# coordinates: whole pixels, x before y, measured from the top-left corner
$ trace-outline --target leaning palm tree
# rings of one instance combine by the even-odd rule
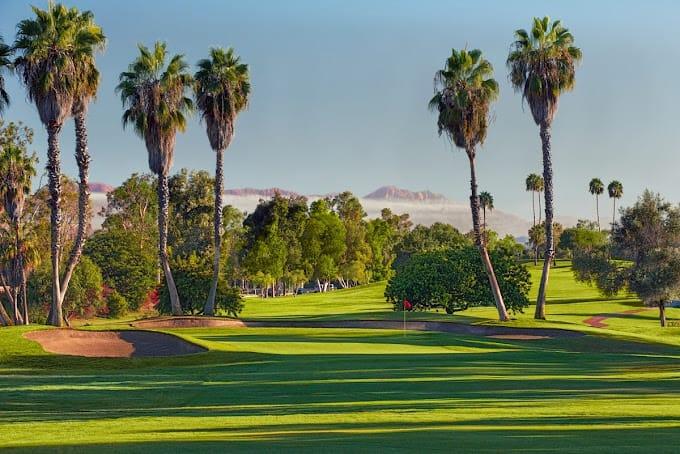
[[[479,194],[480,205],[482,209],[483,217],[482,227],[485,232],[487,228],[486,219],[486,214],[487,208],[491,213],[494,208],[494,203],[493,196],[489,192],[483,191]]]
[[[211,147],[216,152],[215,184],[214,189],[215,200],[214,213],[214,250],[213,279],[209,295],[203,310],[205,315],[214,315],[216,294],[220,268],[222,215],[223,169],[223,158],[224,152],[231,142],[234,135],[236,116],[247,106],[250,89],[248,66],[242,63],[232,49],[211,48],[209,59],[203,59],[198,62],[198,71],[194,74],[196,103],[206,126],[206,130]]]
[[[509,318],[480,227],[480,202],[477,190],[477,178],[475,166],[476,148],[485,141],[488,126],[490,105],[498,97],[499,89],[497,82],[491,77],[493,73],[492,65],[483,57],[480,50],[458,50],[453,49],[451,55],[446,61],[444,69],[437,72],[435,76],[435,93],[429,104],[430,109],[438,113],[437,125],[439,134],[444,134],[454,145],[466,151],[469,160],[471,177],[470,185],[471,189],[470,202],[475,243],[479,249],[488,277],[494,297],[500,320],[505,321]]]
[[[623,193],[623,186],[621,182],[614,180],[609,184],[607,188],[609,197],[613,199],[613,209],[612,228],[616,222],[616,201],[622,197]]]
[[[77,19],[78,33],[88,37],[83,43],[83,47],[74,57],[74,62],[77,66],[77,77],[72,106],[72,115],[74,119],[76,144],[75,156],[79,172],[78,219],[77,233],[61,283],[61,299],[64,299],[73,272],[80,259],[88,227],[89,191],[88,182],[90,159],[87,136],[86,117],[89,103],[96,95],[100,77],[94,57],[95,52],[103,50],[105,43],[105,37],[101,28],[95,23],[93,13],[85,10]]]
[[[138,45],[140,54],[130,65],[128,71],[121,73],[119,85],[115,89],[120,93],[122,102],[125,109],[122,119],[124,127],[130,124],[136,132],[145,142],[150,170],[158,176],[157,190],[159,207],[158,215],[159,237],[159,259],[166,279],[173,315],[182,315],[182,308],[169,264],[167,248],[167,233],[169,196],[168,175],[173,162],[176,133],[186,130],[186,115],[193,110],[193,101],[185,95],[192,85],[192,79],[182,55],[173,55],[169,61],[165,43],[156,42],[153,49]]]
[[[49,3],[48,10],[43,10],[33,6],[34,18],[21,21],[18,25],[14,48],[18,55],[14,63],[20,77],[28,92],[28,98],[35,103],[41,121],[46,128],[48,136],[47,169],[50,198],[52,286],[52,302],[48,323],[61,327],[64,323],[62,310],[63,296],[67,289],[61,289],[59,265],[62,246],[59,235],[62,217],[61,208],[61,169],[59,143],[59,136],[65,120],[71,114],[74,96],[77,89],[80,69],[77,63],[82,53],[90,50],[91,35],[78,26],[80,14],[76,8],[67,8],[60,4]]]
[[[5,261],[6,269],[0,270],[0,277],[4,286],[11,289],[8,293],[13,308],[15,324],[28,323],[27,309],[22,316],[20,301],[25,297],[26,275],[26,269],[27,259],[24,254],[25,250],[24,238],[22,236],[22,219],[26,195],[30,194],[32,178],[36,175],[35,165],[37,161],[36,155],[28,155],[21,147],[8,144],[0,151],[0,197],[7,221],[6,236],[11,238],[11,243],[2,248],[8,253]],[[24,298],[23,303],[24,309],[27,304]]]
[[[5,44],[1,35],[0,36],[0,115],[3,113],[4,109],[8,106],[10,101],[9,96],[5,89],[4,72],[12,68],[12,60],[11,62],[12,49],[9,45]]]
[[[575,66],[582,56],[580,49],[573,45],[574,40],[572,34],[558,21],[551,22],[547,16],[542,19],[534,18],[531,32],[522,29],[515,31],[515,39],[508,57],[507,62],[510,72],[510,80],[516,91],[521,92],[523,98],[529,105],[534,121],[540,128],[540,135],[542,143],[543,165],[543,175],[545,187],[545,225],[546,235],[544,265],[537,300],[535,318],[545,319],[545,303],[550,267],[554,255],[553,222],[553,177],[550,134],[551,126],[558,107],[559,96],[564,92],[572,89],[575,81]]]
[[[604,191],[604,186],[602,182],[599,178],[593,178],[589,183],[589,190],[590,194],[595,196],[596,206],[596,215],[598,230],[600,230],[599,204],[599,197]]]

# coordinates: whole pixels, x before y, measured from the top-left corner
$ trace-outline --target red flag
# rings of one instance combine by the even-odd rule
[[[405,299],[403,302],[403,310],[411,310],[413,306],[412,305],[409,301]]]

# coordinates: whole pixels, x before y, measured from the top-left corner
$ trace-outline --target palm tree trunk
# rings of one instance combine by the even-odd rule
[[[537,225],[536,224],[536,209],[535,204],[536,206],[535,199],[535,192],[532,188],[531,195],[532,193],[532,203],[533,221],[533,226]]]
[[[51,245],[52,283],[52,297],[51,308],[48,320],[48,324],[59,327],[64,326],[62,307],[63,300],[61,296],[60,283],[59,263],[61,248],[59,233],[61,225],[61,187],[60,154],[58,138],[62,125],[57,123],[50,123],[47,128],[48,136],[48,161],[47,165],[48,179],[48,185],[50,197],[49,204],[51,213],[50,217],[51,229]]]
[[[471,188],[470,204],[471,208],[473,224],[473,230],[475,239],[475,243],[479,250],[489,281],[497,309],[500,321],[508,321],[509,317],[503,299],[487,249],[480,230],[479,215],[480,203],[477,191],[477,186],[474,153],[474,149],[468,149],[467,152],[469,158],[471,178],[470,182]]]
[[[612,231],[613,229],[615,224],[616,206],[616,202],[617,198],[615,196],[613,199],[613,209],[612,226]]]
[[[13,320],[9,315],[6,310],[1,300],[0,301],[0,323],[4,326],[10,326],[14,324]],[[6,286],[2,289],[6,291]]]
[[[22,270],[22,278],[21,289],[23,304],[23,311],[24,325],[30,325],[29,318],[28,310],[27,287],[27,283],[26,274],[25,270]]]
[[[595,195],[596,201],[596,215],[597,219],[598,231],[602,230],[601,229],[600,225],[599,208],[599,195],[597,194]]]
[[[159,259],[165,276],[170,298],[172,315],[182,315],[182,310],[179,297],[169,264],[167,249],[167,222],[168,216],[169,194],[168,179],[166,175],[159,175],[158,180],[158,195],[159,209],[158,218],[159,240]]]
[[[542,143],[543,161],[543,171],[545,198],[545,225],[546,237],[544,262],[536,306],[535,315],[535,319],[545,319],[545,311],[547,287],[549,278],[550,266],[554,254],[553,241],[553,174],[551,158],[551,144],[550,125],[546,123],[542,123],[540,127],[540,134]]]
[[[22,286],[24,271],[24,259],[23,254],[19,220],[17,219],[14,223],[15,239],[15,254],[13,267],[12,286],[15,292],[14,297],[15,324],[25,324],[23,314],[21,309],[22,295],[23,297]]]
[[[539,216],[538,223],[540,224],[542,220],[541,205],[541,191],[538,191],[538,212]]]
[[[213,278],[208,299],[204,308],[204,315],[214,316],[215,308],[215,301],[219,277],[221,253],[221,238],[222,216],[223,169],[223,158],[224,150],[216,150],[216,160],[214,194],[215,199],[214,214],[214,250],[213,273]]]
[[[658,302],[660,326],[662,327],[666,327],[665,305],[663,301]]]
[[[78,222],[76,238],[71,252],[64,276],[60,284],[61,298],[62,302],[65,297],[72,274],[80,259],[85,239],[86,232],[88,227],[87,218],[90,197],[88,185],[89,167],[91,160],[87,146],[88,142],[87,131],[84,110],[74,116],[76,143],[76,149],[75,156],[79,171],[78,214]]]

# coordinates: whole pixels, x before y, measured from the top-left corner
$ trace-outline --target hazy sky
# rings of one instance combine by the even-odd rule
[[[468,195],[469,168],[463,153],[436,135],[435,116],[425,108],[432,93],[432,77],[454,47],[480,48],[493,64],[502,89],[486,143],[479,153],[478,166],[480,186],[494,195],[496,208],[530,217],[530,196],[524,190],[524,176],[541,169],[539,130],[508,83],[505,60],[515,29],[529,27],[532,16],[547,15],[560,19],[571,29],[584,55],[574,91],[563,96],[553,130],[557,214],[592,218],[595,205],[587,192],[587,182],[596,175],[606,183],[615,178],[624,182],[623,205],[631,202],[646,186],[677,202],[680,198],[677,173],[680,169],[680,90],[677,79],[680,68],[680,4],[673,1],[369,1],[365,0],[255,1],[177,1],[96,1],[70,1],[66,4],[92,10],[108,37],[107,51],[97,59],[103,78],[97,102],[91,108],[89,118],[90,149],[93,156],[91,180],[117,184],[132,172],[147,172],[146,152],[141,139],[121,127],[121,103],[114,91],[118,76],[137,54],[136,44],[165,40],[171,52],[183,53],[192,65],[207,54],[209,46],[234,46],[251,70],[253,89],[250,108],[238,118],[236,137],[225,158],[226,187],[281,187],[305,193],[321,193],[350,189],[361,196],[381,185],[392,184],[413,190],[430,189],[462,202]],[[182,167],[213,170],[215,158],[196,116],[177,143],[174,171]],[[32,105],[28,104],[23,89],[12,76],[7,84],[13,103],[5,115],[7,120],[22,120],[37,130],[35,145],[43,166],[47,139]],[[0,0],[0,33],[11,43],[17,22],[31,15],[28,1]],[[75,176],[72,123],[67,124],[62,135],[63,170]],[[37,0],[33,3],[45,8],[47,3]],[[604,201],[605,213],[612,207]]]

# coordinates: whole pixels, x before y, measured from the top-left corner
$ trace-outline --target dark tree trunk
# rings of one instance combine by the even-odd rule
[[[10,317],[5,308],[4,305],[0,299],[0,324],[4,325],[5,326],[9,326],[14,324],[12,317]]]
[[[612,231],[613,231],[615,223],[616,207],[616,202],[617,198],[615,196],[613,199],[613,209],[612,226]]]
[[[531,192],[532,196],[532,203],[533,221],[533,226],[537,225],[536,224],[536,213],[535,192],[532,188]]]
[[[538,223],[540,224],[542,220],[541,207],[541,191],[538,191],[538,212],[539,216]]]
[[[214,212],[214,250],[213,273],[213,278],[209,295],[204,308],[204,315],[213,316],[215,311],[215,301],[219,276],[221,252],[222,205],[223,179],[223,158],[224,150],[216,150],[216,159],[215,178],[214,195],[215,199]]]
[[[665,302],[661,301],[658,303],[660,326],[662,327],[666,327]]]
[[[503,299],[484,240],[481,233],[479,218],[480,205],[479,198],[477,191],[477,186],[474,153],[474,149],[467,150],[467,153],[469,158],[471,178],[470,182],[471,188],[470,204],[471,208],[475,243],[479,250],[490,284],[499,316],[499,320],[504,321],[510,320],[503,300]]]
[[[22,280],[21,289],[23,305],[23,316],[25,325],[30,325],[28,309],[27,288],[27,283],[26,274],[25,270],[22,270]]]
[[[59,234],[61,223],[61,186],[60,175],[61,177],[60,164],[59,135],[62,125],[57,123],[52,123],[47,126],[48,138],[48,161],[47,165],[49,194],[50,194],[49,204],[51,213],[50,219],[51,225],[51,239],[52,289],[52,300],[48,324],[59,327],[64,326],[60,281],[59,264],[61,249]]]
[[[551,158],[551,144],[550,125],[546,123],[542,123],[540,127],[540,134],[542,143],[543,161],[543,171],[545,198],[545,225],[546,237],[544,263],[536,306],[535,319],[545,319],[546,315],[545,309],[546,301],[546,295],[549,277],[550,267],[553,257],[554,252],[553,239],[553,174]]]
[[[169,265],[169,261],[167,251],[167,233],[169,194],[168,179],[166,175],[158,175],[158,196],[159,208],[158,217],[159,239],[159,258],[162,269],[163,269],[170,298],[172,315],[182,315],[182,310],[178,294],[172,273]]]
[[[600,223],[599,210],[599,195],[597,194],[595,195],[596,201],[596,214],[598,229],[598,231],[601,231]]]
[[[64,276],[60,283],[61,299],[63,302],[73,273],[80,259],[88,227],[87,216],[90,195],[88,185],[90,158],[88,147],[88,140],[85,116],[85,112],[82,111],[74,116],[76,143],[76,149],[75,156],[79,172],[78,195],[78,223],[76,237],[69,259]]]

